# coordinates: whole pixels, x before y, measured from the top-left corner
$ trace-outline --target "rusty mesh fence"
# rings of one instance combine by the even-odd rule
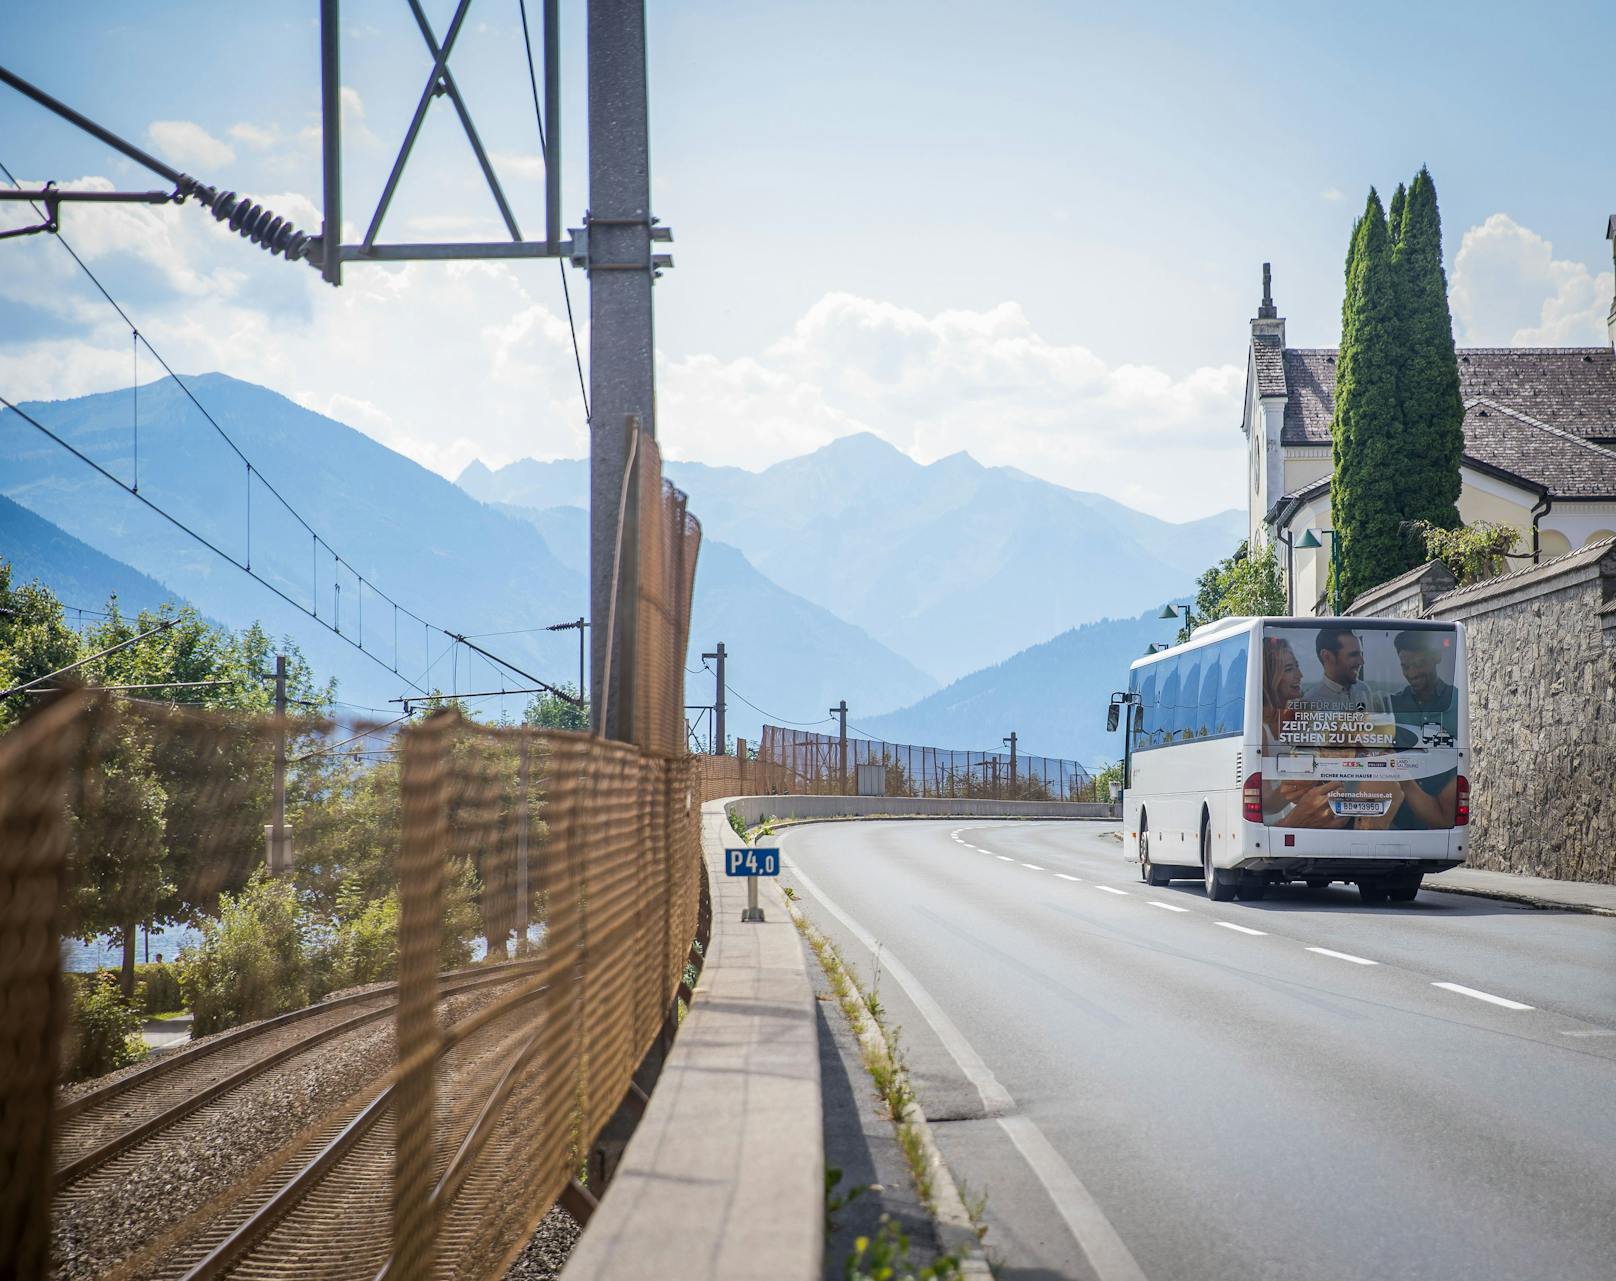
[[[577,733],[474,723],[453,707],[395,724],[270,718],[147,703],[79,690],[42,699],[0,742],[0,1252],[9,1276],[43,1278],[67,1259],[69,1275],[498,1278],[557,1201],[588,1207],[592,1150],[648,1054],[670,1038],[703,898],[698,771],[683,749],[683,659],[700,531],[681,494],[662,480],[655,444],[643,439],[636,471],[636,632],[632,676],[634,744]],[[119,1204],[115,1227],[84,1248],[70,1219],[96,1196],[119,1197],[126,1177],[65,1181],[85,1117],[59,1105],[64,1081],[95,1075],[130,1051],[127,1017],[161,983],[171,983],[202,1033],[243,1028],[324,999],[373,992],[386,1011],[363,1045],[333,1056],[310,1085],[241,1127],[243,1150],[227,1170],[169,1180],[160,1205]],[[290,868],[267,867],[277,771],[283,775]],[[165,1136],[158,1130],[116,1158],[138,1164]],[[113,1110],[140,1117],[144,1088],[130,1087]],[[155,931],[167,959],[148,965],[140,941]]]
[[[1022,800],[1090,801],[1110,799],[1097,795],[1093,773],[1077,761],[1034,755],[968,751],[815,733],[765,724],[756,746],[739,739],[734,756],[705,756],[698,758],[704,796],[710,797],[741,794],[833,794]]]

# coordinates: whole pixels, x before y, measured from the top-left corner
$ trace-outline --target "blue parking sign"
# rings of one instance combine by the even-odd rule
[[[775,877],[779,872],[779,848],[760,848],[743,847],[725,849],[727,876],[754,877],[762,876]]]

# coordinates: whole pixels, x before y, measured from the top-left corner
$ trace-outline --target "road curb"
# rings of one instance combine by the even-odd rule
[[[1596,905],[1558,899],[1550,899],[1506,889],[1493,889],[1469,886],[1445,885],[1427,880],[1421,888],[1426,891],[1466,895],[1510,902],[1541,910],[1554,910],[1611,917],[1616,917],[1616,910]]]
[[[923,1196],[922,1203],[932,1217],[942,1249],[958,1251],[961,1257],[959,1276],[970,1281],[992,1281],[993,1274],[982,1252],[981,1241],[953,1176],[935,1141],[928,1121],[918,1101],[912,1095],[901,1121],[911,1125],[918,1136],[931,1179],[930,1203]],[[861,1026],[854,1031],[862,1045],[881,1054],[894,1064],[899,1062],[878,1021],[871,1017],[861,1019]],[[861,998],[864,994],[833,948],[827,948],[825,963],[827,969],[834,969]],[[816,929],[789,897],[785,903],[794,923],[804,932]],[[809,819],[804,821],[841,821],[837,820]]]

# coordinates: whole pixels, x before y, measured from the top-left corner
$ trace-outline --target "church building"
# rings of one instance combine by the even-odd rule
[[[1458,348],[1457,355],[1465,414],[1460,515],[1465,524],[1486,520],[1522,530],[1512,566],[1547,560],[1598,540],[1616,537],[1616,302],[1613,298],[1607,345],[1582,348]],[[1337,350],[1287,347],[1285,323],[1273,301],[1268,264],[1264,264],[1263,300],[1252,322],[1242,426],[1248,445],[1248,534],[1253,548],[1273,543],[1291,588],[1294,614],[1326,614],[1331,532],[1332,419]],[[1606,228],[1616,250],[1616,218]]]

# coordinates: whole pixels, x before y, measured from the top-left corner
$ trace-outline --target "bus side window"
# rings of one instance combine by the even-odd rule
[[[1177,731],[1180,726],[1179,700],[1181,655],[1174,655],[1159,661],[1159,713],[1156,729],[1160,733],[1151,735],[1153,744],[1169,744],[1177,741]]]
[[[1219,710],[1220,733],[1240,734],[1244,728],[1245,693],[1248,659],[1247,637],[1230,638],[1231,652],[1226,656],[1224,664],[1223,687]]]
[[[1154,732],[1159,723],[1159,708],[1157,702],[1158,668],[1154,665],[1145,669],[1144,677],[1140,684],[1140,703],[1134,747],[1135,752],[1152,746]]]
[[[1197,737],[1203,651],[1198,650],[1185,655],[1179,660],[1182,671],[1178,713],[1175,718],[1177,741],[1187,741]]]
[[[1203,669],[1197,717],[1197,733],[1201,738],[1223,733],[1218,724],[1218,710],[1222,693],[1221,663],[1228,642],[1220,642],[1208,648],[1203,659]]]

